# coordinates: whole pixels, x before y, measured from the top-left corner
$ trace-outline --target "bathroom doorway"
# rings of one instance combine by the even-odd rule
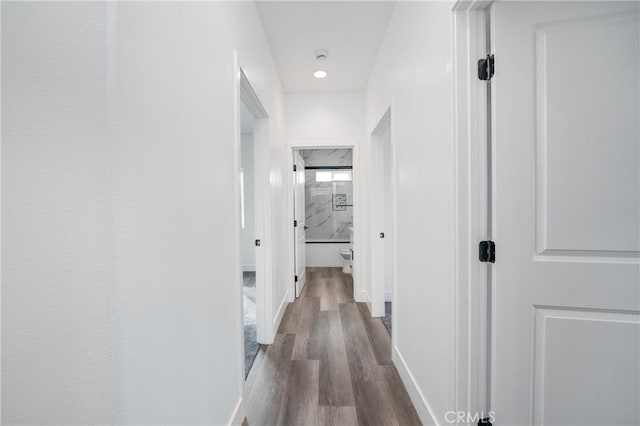
[[[391,118],[391,110],[389,107],[371,134],[372,168],[371,194],[372,198],[372,263],[372,315],[381,317],[388,331],[392,335],[393,315],[394,283],[394,241],[395,237],[394,226],[394,183],[393,152]]]
[[[296,298],[301,296],[308,281],[325,277],[340,275],[349,288],[349,292],[353,298],[354,244],[354,213],[356,194],[354,190],[353,147],[306,147],[292,150],[293,170],[292,186],[294,227],[293,238],[294,289]]]
[[[240,254],[241,260],[243,313],[242,317],[243,339],[243,376],[245,380],[257,355],[260,344],[269,344],[266,316],[267,312],[266,296],[270,288],[270,222],[270,213],[268,208],[269,182],[269,146],[268,115],[250,84],[244,73],[240,69],[239,114],[239,137],[240,162],[239,166],[240,194]]]

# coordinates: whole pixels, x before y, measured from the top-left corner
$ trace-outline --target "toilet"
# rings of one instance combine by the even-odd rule
[[[351,250],[347,248],[345,248],[339,250],[339,254],[342,256],[343,260],[343,273],[351,273]]]

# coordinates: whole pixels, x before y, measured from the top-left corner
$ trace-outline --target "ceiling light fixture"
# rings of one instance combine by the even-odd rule
[[[328,52],[323,49],[319,49],[314,52],[314,56],[317,62],[324,62],[326,61],[328,57]],[[313,74],[314,77],[318,79],[323,79],[327,77],[328,76],[328,72],[326,70],[322,69],[317,69]]]
[[[323,70],[316,70],[313,74],[314,77],[318,79],[322,79],[326,78],[328,74],[327,71]]]

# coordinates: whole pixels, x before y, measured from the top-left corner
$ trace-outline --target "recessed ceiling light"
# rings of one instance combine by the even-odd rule
[[[313,74],[314,77],[318,79],[322,79],[326,78],[328,74],[327,71],[323,70],[316,70]]]

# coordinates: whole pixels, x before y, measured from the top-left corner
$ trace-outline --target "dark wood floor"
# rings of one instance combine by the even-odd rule
[[[261,347],[247,381],[247,392],[245,400],[246,424],[252,426],[281,425],[417,425],[421,423],[391,359],[391,346],[389,334],[380,318],[371,318],[367,304],[354,302],[351,275],[341,273],[341,268],[316,268],[308,270],[308,281],[300,298],[287,306],[282,322],[272,345]]]

